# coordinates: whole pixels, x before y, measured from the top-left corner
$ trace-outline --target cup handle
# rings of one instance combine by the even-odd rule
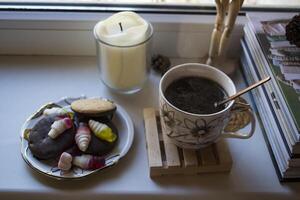
[[[234,106],[232,110],[231,109],[231,114],[237,113],[240,112],[244,112],[244,114],[248,115],[250,119],[249,121],[251,125],[251,128],[249,132],[247,133],[241,133],[234,131],[227,131],[223,130],[222,137],[227,138],[231,138],[246,139],[250,138],[253,134],[255,130],[256,125],[256,121],[252,110],[249,104],[243,99],[240,99],[243,101],[237,101]],[[240,129],[247,125],[248,123],[241,127],[237,127],[237,129]]]

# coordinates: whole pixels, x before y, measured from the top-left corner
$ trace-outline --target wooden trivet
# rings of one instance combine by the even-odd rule
[[[175,174],[195,174],[204,173],[227,172],[231,171],[232,159],[226,140],[223,139],[216,143],[210,146],[200,150],[195,150],[181,149],[171,142],[163,131],[158,111],[152,108],[145,108],[144,111],[145,133],[146,137],[146,145],[148,156],[148,161],[150,173],[150,177]]]

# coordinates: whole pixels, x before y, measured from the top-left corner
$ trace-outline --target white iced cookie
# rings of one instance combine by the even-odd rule
[[[72,120],[70,118],[66,117],[65,118],[55,121],[51,126],[51,130],[49,131],[48,136],[52,138],[53,139],[54,139],[64,132],[66,130],[72,127]]]
[[[47,109],[46,108],[43,112],[44,115],[65,115],[69,113],[65,110],[65,109],[57,107],[52,107],[54,108]]]

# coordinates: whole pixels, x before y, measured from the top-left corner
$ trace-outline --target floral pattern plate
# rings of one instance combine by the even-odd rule
[[[60,179],[77,179],[82,178],[95,173],[104,169],[112,166],[116,164],[123,157],[124,157],[129,150],[132,144],[134,136],[134,131],[133,124],[131,119],[125,110],[119,105],[117,105],[117,109],[112,120],[118,130],[119,134],[119,139],[115,147],[109,154],[105,156],[105,166],[99,169],[93,170],[83,170],[74,166],[68,173],[64,173],[57,168],[57,160],[39,160],[34,157],[29,149],[28,145],[28,141],[25,139],[32,128],[35,125],[42,115],[44,110],[47,108],[57,107],[61,107],[65,109],[70,109],[70,104],[74,101],[80,99],[87,98],[83,96],[76,98],[63,98],[57,102],[45,104],[39,110],[29,117],[23,125],[21,129],[21,153],[24,160],[31,168],[49,177]]]

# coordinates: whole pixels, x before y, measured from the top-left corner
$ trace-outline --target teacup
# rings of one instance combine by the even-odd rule
[[[173,82],[184,77],[197,76],[211,80],[215,82],[223,88],[229,96],[236,94],[236,88],[233,82],[226,74],[219,70],[208,65],[196,63],[188,63],[186,64],[179,65],[172,68],[164,74],[160,81],[159,88],[160,117],[164,131],[171,141],[178,146],[182,148],[195,149],[203,148],[213,143],[222,138],[233,138],[246,139],[251,137],[255,130],[255,118],[249,104],[235,100],[228,103],[224,109],[218,112],[210,114],[200,114],[190,113],[180,109],[169,102],[165,96],[165,92],[168,86]],[[247,116],[251,125],[250,132],[243,134],[235,131],[227,131],[227,127],[232,115],[237,112],[244,112]],[[237,129],[242,128],[238,126]]]

